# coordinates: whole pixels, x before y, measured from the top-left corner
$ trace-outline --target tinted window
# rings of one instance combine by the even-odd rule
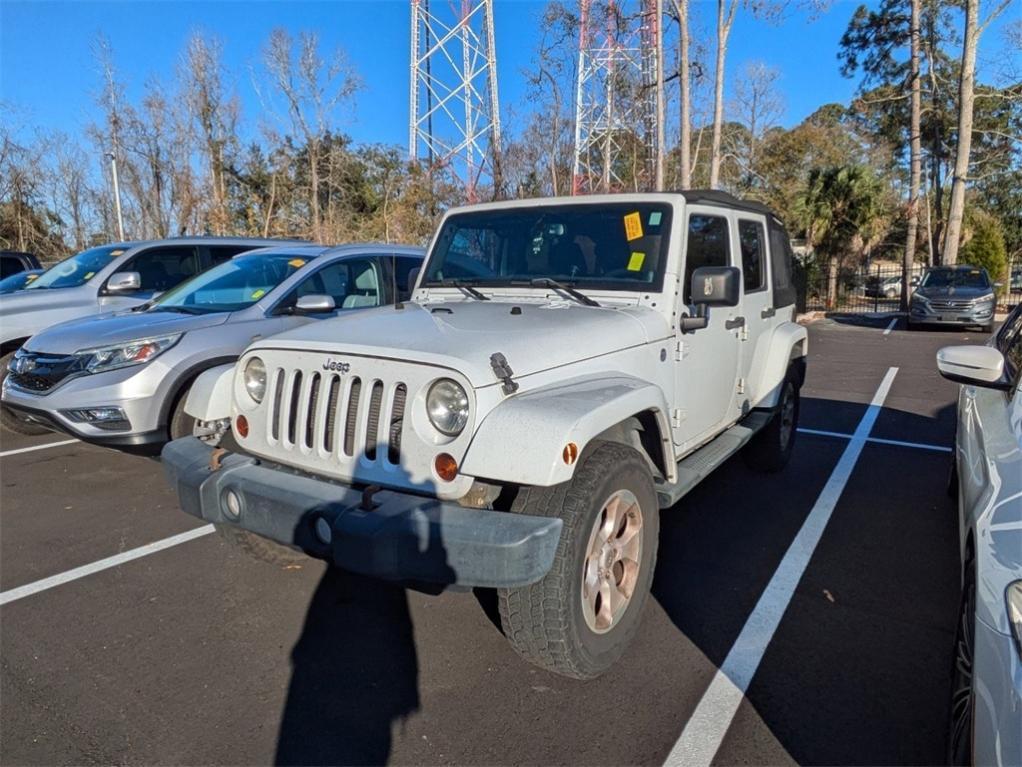
[[[609,290],[638,290],[655,289],[661,285],[669,240],[671,206],[663,204],[580,204],[535,206],[458,214],[449,217],[443,225],[427,265],[424,286],[443,286],[445,280],[458,280],[485,286],[528,285],[534,279],[549,278],[585,288]]]
[[[126,249],[110,246],[105,246],[85,250],[59,263],[47,270],[25,288],[30,290],[56,288],[73,287],[82,285],[110,263],[112,259],[124,253]]]
[[[788,235],[775,219],[770,223],[770,242],[771,276],[773,291],[772,302],[774,307],[784,307],[794,304],[796,299],[796,292],[794,283],[792,279],[792,269],[793,255]]]
[[[398,256],[396,259],[396,269],[395,280],[400,300],[405,300],[409,298],[412,287],[410,283],[410,279],[413,271],[422,267],[422,260]]]
[[[739,220],[739,235],[742,258],[743,281],[745,292],[751,292],[765,288],[765,233],[764,226],[759,222]]]
[[[200,271],[198,255],[194,247],[169,247],[145,251],[131,260],[128,264],[122,267],[121,271],[137,271],[141,279],[141,290],[158,292],[169,290]]]
[[[211,265],[217,265],[225,262],[237,255],[261,247],[250,245],[209,245],[208,249]]]
[[[1022,373],[1022,305],[1019,305],[1007,319],[998,333],[996,343],[997,348],[1004,354],[1009,379],[1018,385]]]
[[[0,256],[0,278],[6,278],[23,270],[21,262],[18,258],[11,256]]]
[[[689,218],[689,227],[686,254],[685,276],[683,294],[686,303],[690,303],[691,276],[695,269],[706,266],[726,266],[730,264],[730,246],[728,221],[725,217],[702,214],[692,214]]]

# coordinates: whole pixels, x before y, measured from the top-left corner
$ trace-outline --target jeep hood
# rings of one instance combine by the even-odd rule
[[[103,346],[146,338],[176,334],[222,324],[230,317],[229,313],[194,315],[160,311],[154,312],[137,312],[127,310],[71,320],[51,327],[32,337],[26,345],[29,350],[51,353],[68,354],[87,348]]]
[[[664,317],[645,307],[588,307],[570,302],[463,301],[429,304],[404,303],[404,308],[383,307],[311,324],[255,343],[248,349],[271,348],[322,352],[340,358],[351,355],[409,360],[458,370],[476,387],[498,383],[490,364],[490,356],[498,352],[505,356],[516,378],[646,343],[671,334]]]

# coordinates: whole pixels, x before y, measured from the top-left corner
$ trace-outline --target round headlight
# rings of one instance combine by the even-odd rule
[[[450,379],[440,379],[433,383],[428,392],[426,402],[428,417],[433,426],[442,433],[449,436],[456,436],[461,433],[467,423],[469,414],[469,402],[467,393],[461,385]]]
[[[243,377],[246,390],[250,397],[257,403],[261,403],[264,397],[266,389],[266,370],[263,361],[257,357],[252,357],[246,364],[244,370]]]

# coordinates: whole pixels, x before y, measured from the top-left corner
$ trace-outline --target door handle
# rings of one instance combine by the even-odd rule
[[[766,319],[775,316],[776,312],[775,308],[771,306],[766,308],[761,311],[761,318]]]
[[[725,321],[725,328],[728,330],[739,328],[745,326],[746,322],[744,317],[738,317],[733,319]]]

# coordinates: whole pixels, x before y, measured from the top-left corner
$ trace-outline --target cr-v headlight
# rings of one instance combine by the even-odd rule
[[[267,379],[265,366],[262,360],[258,357],[251,357],[246,364],[243,373],[243,378],[246,390],[249,395],[257,404],[262,402],[265,394]]]
[[[433,426],[442,433],[449,436],[456,436],[461,433],[467,424],[469,413],[469,401],[467,393],[461,385],[450,379],[438,379],[432,384],[427,394],[426,403],[428,417]]]
[[[174,345],[184,335],[180,333],[166,336],[142,339],[105,346],[80,350],[75,355],[86,360],[85,369],[90,373],[103,372],[120,368],[147,363]]]

